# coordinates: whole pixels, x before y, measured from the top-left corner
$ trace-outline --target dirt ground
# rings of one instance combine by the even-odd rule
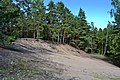
[[[111,64],[107,61],[102,60],[102,58],[104,58],[103,56],[99,56],[99,57],[103,57],[100,59],[98,59],[94,57],[93,56],[86,53],[84,51],[78,50],[68,45],[59,45],[51,44],[50,42],[39,40],[24,38],[25,39],[21,39],[15,40],[17,41],[13,43],[14,45],[10,47],[13,48],[14,46],[14,50],[17,51],[22,51],[20,56],[21,56],[28,59],[35,61],[40,61],[42,59],[46,60],[48,64],[50,64],[50,66],[48,65],[43,67],[46,70],[52,71],[61,74],[56,74],[55,76],[62,80],[119,80],[120,78],[120,68],[117,67]],[[37,63],[36,65],[35,63],[33,64],[39,67],[41,65]],[[0,53],[0,58],[4,57],[3,56],[2,57]],[[0,51],[4,51],[2,50],[0,49]],[[49,79],[47,80],[51,80],[53,79]]]

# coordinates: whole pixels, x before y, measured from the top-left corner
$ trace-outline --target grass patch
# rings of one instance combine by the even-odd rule
[[[112,78],[112,80],[120,80],[120,78]]]
[[[9,65],[9,66],[0,67],[0,80],[27,80],[25,79],[29,80],[27,79],[31,80],[35,79],[36,75],[34,74],[39,72],[33,67],[25,60],[19,60],[17,61],[11,62]]]

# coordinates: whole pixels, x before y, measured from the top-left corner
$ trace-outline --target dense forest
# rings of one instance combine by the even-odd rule
[[[6,46],[10,45],[12,41],[16,40],[18,38],[33,38],[38,39],[49,40],[54,43],[63,44],[68,44],[73,46],[79,49],[86,51],[87,53],[98,54],[104,55],[110,57],[118,62],[120,61],[120,1],[118,0],[112,0],[111,3],[111,4],[114,8],[110,10],[110,15],[115,18],[115,21],[113,22],[109,22],[108,20],[108,24],[106,28],[102,29],[100,28],[99,30],[98,28],[94,26],[94,22],[88,23],[86,19],[85,11],[84,10],[80,8],[78,15],[76,16],[65,6],[63,2],[61,2],[55,3],[51,0],[47,6],[44,5],[44,1],[42,0],[0,0],[0,45],[2,46]]]

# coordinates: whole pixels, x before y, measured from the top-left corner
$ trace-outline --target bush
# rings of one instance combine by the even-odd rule
[[[15,39],[15,36],[1,36],[0,39],[0,45],[3,46],[7,46],[11,44],[11,42],[15,41],[16,37]]]

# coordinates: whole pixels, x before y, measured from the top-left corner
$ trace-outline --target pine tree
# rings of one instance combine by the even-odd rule
[[[46,21],[47,19],[47,24],[49,28],[48,27],[49,31],[47,32],[50,34],[48,34],[50,38],[48,39],[52,39],[53,43],[55,39],[56,41],[56,33],[57,35],[56,30],[56,6],[52,0],[51,0],[47,6],[48,6],[47,12],[48,10]]]
[[[115,23],[116,25],[114,25],[114,32],[113,33],[114,34],[113,40],[112,40],[112,46],[111,46],[111,49],[112,49],[111,53],[113,53],[113,54],[120,54],[119,52],[120,52],[119,50],[120,50],[120,47],[118,46],[119,45],[119,41],[120,41],[119,37],[120,37],[120,1],[119,0],[112,0],[112,3],[111,3],[113,5],[114,8],[113,10],[113,14],[115,18]],[[119,39],[119,40],[118,39]],[[119,48],[118,47],[119,47]]]
[[[14,40],[16,36],[17,35],[13,35],[16,34],[17,31],[14,31],[17,29],[16,24],[17,20],[15,19],[19,16],[19,12],[20,10],[17,5],[13,4],[12,1],[6,0],[2,1],[0,1],[0,12],[3,14],[0,14],[0,45],[4,45],[9,44],[9,42]]]
[[[58,31],[59,29],[58,33],[59,43],[62,43],[63,35],[63,29],[62,28],[64,23],[63,22],[64,16],[63,12],[64,14],[64,7],[65,7],[64,3],[60,1],[60,3],[59,1],[56,5],[57,7],[56,11],[57,9],[57,13],[56,13],[58,21]]]

